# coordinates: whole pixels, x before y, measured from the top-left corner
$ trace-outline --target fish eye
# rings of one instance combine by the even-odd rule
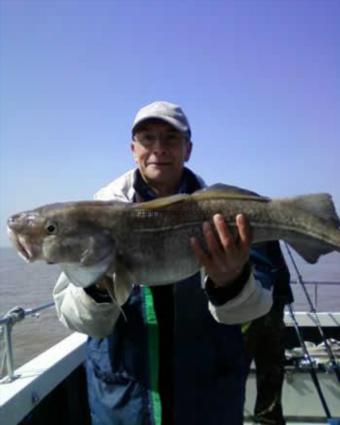
[[[57,231],[57,227],[56,223],[53,223],[51,222],[47,224],[45,228],[47,232],[47,233],[51,234],[55,234]]]

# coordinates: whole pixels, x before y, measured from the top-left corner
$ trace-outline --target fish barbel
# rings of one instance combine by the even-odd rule
[[[240,213],[245,214],[251,227],[253,243],[275,240],[285,240],[309,263],[315,263],[321,255],[340,250],[340,221],[331,198],[330,194],[317,194],[281,199],[269,199],[243,189],[221,185],[216,185],[188,195],[180,194],[138,204],[115,201],[86,201],[52,204],[11,216],[8,221],[9,234],[20,255],[29,262],[42,259],[48,263],[58,263],[69,279],[76,285],[85,287],[93,283],[105,274],[112,274],[116,293],[122,288],[128,288],[135,283],[158,285],[173,283],[196,273],[200,267],[190,245],[190,239],[193,235],[205,246],[202,228],[203,221],[211,221],[214,214],[222,214],[232,232],[236,231],[235,216]]]

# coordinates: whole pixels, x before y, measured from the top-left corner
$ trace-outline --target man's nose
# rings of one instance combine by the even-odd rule
[[[162,152],[166,150],[166,146],[164,142],[162,137],[158,136],[159,137],[155,138],[153,145],[153,150],[158,152]]]

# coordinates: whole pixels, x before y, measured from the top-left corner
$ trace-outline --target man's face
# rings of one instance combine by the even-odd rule
[[[161,121],[153,122],[146,122],[141,128],[137,130],[131,145],[133,156],[144,179],[152,186],[160,189],[178,184],[182,175],[184,164],[190,157],[192,146],[191,142],[188,141],[183,134],[167,123]]]

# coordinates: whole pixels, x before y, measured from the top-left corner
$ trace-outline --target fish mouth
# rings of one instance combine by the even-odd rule
[[[35,257],[32,250],[29,245],[24,236],[16,234],[13,230],[8,227],[7,230],[9,237],[16,248],[18,252],[19,255],[27,262],[33,262],[35,258]]]

